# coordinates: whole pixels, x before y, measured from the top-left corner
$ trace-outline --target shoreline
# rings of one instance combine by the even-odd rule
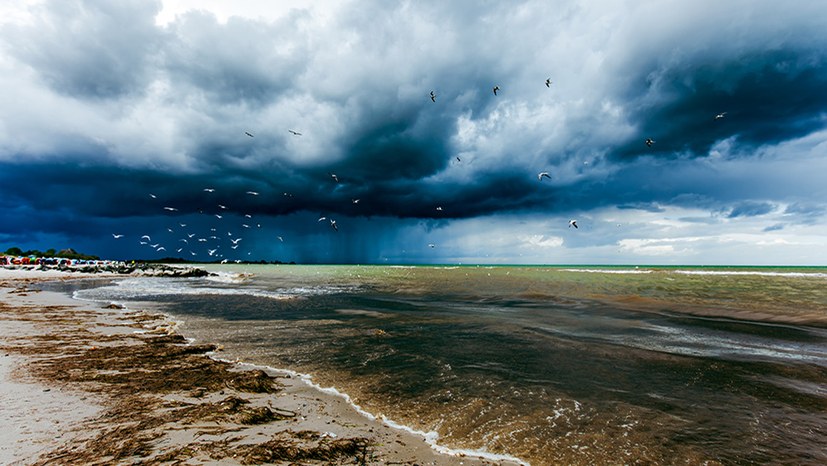
[[[346,395],[317,386],[304,376],[270,368],[265,371],[251,364],[222,362],[214,345],[189,344],[162,313],[109,308],[95,309],[98,303],[76,300],[62,293],[31,290],[28,286],[38,282],[91,278],[124,277],[118,274],[82,274],[53,271],[3,270],[0,274],[0,292],[4,297],[0,315],[2,359],[0,375],[0,394],[7,405],[4,410],[17,413],[13,419],[15,436],[4,443],[11,446],[0,451],[0,464],[47,464],[55,462],[128,463],[139,460],[146,464],[173,462],[240,464],[299,461],[303,464],[498,465],[509,466],[521,463],[514,460],[473,456],[485,453],[452,451],[428,442],[422,434],[358,410]],[[54,409],[32,410],[31,403],[15,395],[21,391],[54,397]],[[17,427],[37,422],[47,426],[40,430]]]

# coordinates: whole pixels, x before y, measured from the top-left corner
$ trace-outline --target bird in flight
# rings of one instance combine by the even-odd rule
[[[301,133],[291,129],[288,129],[288,133],[289,132],[295,136],[300,136],[303,134]]]
[[[430,91],[430,100],[431,98],[432,102],[435,102],[436,97],[436,93],[435,95],[434,91]]]
[[[113,238],[118,239],[123,237],[125,235],[121,234],[112,234]]]
[[[569,227],[569,228],[573,226],[574,227],[577,229],[578,227],[576,219],[571,219],[573,220],[570,220],[568,225]]]
[[[552,82],[550,78],[547,78],[545,81],[545,85],[548,87],[550,87],[550,85]]]
[[[221,215],[217,214],[215,214],[215,217],[219,219],[223,218],[222,217]]]
[[[330,225],[333,229],[334,230],[338,232],[338,228],[336,222],[336,220],[330,219]]]
[[[177,208],[169,207],[164,207],[164,210],[172,211],[176,211],[178,210]]]
[[[215,191],[215,189],[213,188],[204,188],[203,190],[204,192],[208,192],[211,193]]]
[[[149,193],[149,195],[151,198],[156,199],[157,197],[157,196],[151,193]]]
[[[727,112],[722,112],[720,113],[715,115],[714,119],[716,120],[724,118]]]
[[[283,242],[284,241],[282,236],[277,236],[278,240],[281,242]]]
[[[656,142],[651,138],[646,138],[645,140],[645,144],[649,147],[650,147]]]
[[[443,211],[443,208],[441,206],[437,206],[436,209],[438,211]]]
[[[248,136],[252,138],[253,136],[254,138],[254,135],[247,131],[245,131],[245,134]]]
[[[339,180],[336,174],[332,173],[330,173],[330,175],[334,181],[338,183],[339,181]]]
[[[258,192],[252,191],[248,191],[245,193],[250,195],[257,196],[260,194]]]
[[[492,90],[493,90],[494,95],[496,96],[498,91],[500,90],[499,86],[497,85],[495,85]]]
[[[431,248],[435,248],[435,244],[434,243],[430,243],[427,245]]]
[[[353,204],[358,204],[360,201],[360,199],[356,198],[351,200]]]
[[[456,156],[456,158],[457,162],[461,162],[462,161],[460,157],[458,156]]]
[[[325,216],[321,216],[318,220],[318,222],[320,222],[327,219]]]
[[[551,177],[549,173],[547,172],[542,172],[538,173],[538,180],[541,181],[545,177],[549,179],[551,179]]]

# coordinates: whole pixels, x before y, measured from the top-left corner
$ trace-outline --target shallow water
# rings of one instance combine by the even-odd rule
[[[826,464],[827,456],[827,269],[713,268],[246,266],[208,266],[221,276],[207,279],[128,278],[115,284],[75,292],[79,298],[109,301],[158,301],[183,321],[184,335],[224,344],[229,357],[313,375],[314,382],[348,393],[363,409],[420,430],[437,432],[440,444],[517,456],[534,464],[700,463],[704,462]]]

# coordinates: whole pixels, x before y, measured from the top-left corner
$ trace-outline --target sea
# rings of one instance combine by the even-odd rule
[[[347,396],[354,407],[393,426],[422,433],[436,449],[516,459],[530,465],[659,464],[827,464],[827,267],[473,266],[245,265],[205,265],[215,276],[203,278],[165,278],[137,277],[59,285],[79,299],[123,303],[152,302],[179,322],[179,332],[197,342],[223,344],[221,357],[302,374],[314,385]]]

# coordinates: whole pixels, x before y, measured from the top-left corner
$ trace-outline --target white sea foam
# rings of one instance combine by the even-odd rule
[[[827,273],[815,272],[784,272],[762,271],[732,271],[710,270],[676,270],[672,273],[687,275],[713,275],[726,276],[730,275],[735,276],[757,276],[778,277],[801,278],[827,278]]]
[[[287,369],[281,369],[270,366],[248,363],[235,360],[229,360],[218,357],[213,353],[208,353],[210,357],[218,361],[235,364],[241,367],[263,370],[267,372],[284,373],[296,378],[317,391],[344,399],[349,406],[364,417],[372,421],[378,421],[392,428],[404,431],[423,438],[432,449],[440,453],[453,456],[462,456],[477,457],[493,461],[509,461],[526,466],[530,466],[530,463],[518,458],[509,455],[492,453],[483,450],[461,449],[450,448],[438,443],[439,435],[434,431],[425,432],[396,422],[383,415],[376,416],[355,403],[349,395],[333,387],[324,387],[313,381],[312,376]]]

